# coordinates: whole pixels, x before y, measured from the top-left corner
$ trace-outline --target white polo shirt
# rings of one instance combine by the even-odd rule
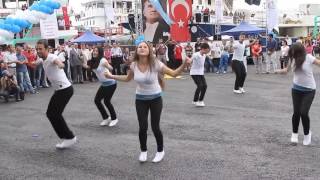
[[[243,61],[244,59],[244,55],[246,46],[243,42],[242,44],[238,42],[235,42],[234,46],[233,44],[234,50],[232,61],[233,60]]]
[[[60,68],[55,64],[54,63],[55,60],[59,59],[58,56],[49,53],[47,59],[43,62],[43,66],[47,77],[51,83],[55,86],[56,90],[59,90],[67,88],[71,86],[71,84],[67,78],[65,73],[63,69]]]

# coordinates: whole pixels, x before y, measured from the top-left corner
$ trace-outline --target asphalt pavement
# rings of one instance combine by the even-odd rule
[[[149,162],[141,164],[138,160],[139,151],[138,128],[134,99],[135,95],[135,83],[118,83],[118,87],[112,100],[118,116],[119,122],[116,127],[100,127],[101,117],[94,103],[93,99],[98,88],[99,83],[87,83],[83,85],[75,85],[75,93],[64,112],[64,116],[71,129],[78,137],[79,143],[67,150],[56,150],[55,145],[59,140],[52,128],[45,114],[49,100],[53,92],[52,88],[40,90],[40,94],[27,96],[25,101],[17,103],[13,102],[6,104],[0,99],[0,180],[23,179],[38,179],[42,180],[61,179],[89,180],[116,179],[180,179],[184,180],[193,179],[224,179],[228,180],[237,179],[245,180],[254,179],[320,179],[320,111],[319,94],[317,93],[310,111],[311,127],[313,134],[312,145],[308,147],[302,145],[303,135],[301,126],[299,130],[299,144],[295,146],[290,144],[292,108],[291,91],[292,74],[285,75],[263,74],[255,74],[253,66],[249,66],[249,73],[245,85],[246,93],[241,95],[233,94],[233,86],[235,75],[231,73],[222,75],[212,74],[206,74],[208,86],[205,102],[206,107],[202,108],[195,107],[191,104],[195,86],[190,76],[184,74],[182,79],[168,79],[163,97],[164,101],[164,107],[161,120],[161,127],[164,137],[165,158],[161,163],[155,164],[151,162],[156,150],[156,144],[150,126],[148,136],[148,158]],[[315,74],[318,86],[320,81],[320,70],[316,68]]]

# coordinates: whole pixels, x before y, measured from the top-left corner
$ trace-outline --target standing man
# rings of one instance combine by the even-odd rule
[[[162,63],[167,64],[167,48],[165,44],[163,43],[163,39],[159,39],[159,43],[156,46],[156,55],[159,61],[160,60]]]
[[[62,142],[56,145],[56,148],[61,149],[67,148],[72,146],[77,142],[77,138],[73,133],[68,127],[62,114],[66,106],[71,98],[73,94],[73,88],[71,84],[67,78],[63,69],[64,65],[59,58],[55,55],[49,53],[48,48],[48,40],[39,40],[36,47],[38,56],[44,60],[43,64],[45,72],[52,85],[56,87],[56,89],[49,103],[48,108],[46,114],[59,138],[63,140]]]
[[[111,49],[111,61],[113,68],[113,72],[111,72],[115,75],[121,75],[121,68],[120,66],[122,62],[123,54],[121,49],[119,45],[120,44],[113,43],[113,47]]]
[[[7,48],[7,52],[4,53],[4,60],[5,66],[9,67],[8,68],[9,73],[15,76],[16,76],[16,66],[17,58],[14,46],[13,45],[9,45]]]
[[[71,46],[70,56],[69,56],[70,61],[71,71],[73,83],[81,83],[82,85],[83,81],[82,66],[82,65],[80,52],[77,47],[79,46],[76,43]]]
[[[272,63],[273,68],[273,72],[275,72],[277,68],[276,53],[277,43],[275,39],[273,39],[273,34],[269,34],[267,43],[267,47],[265,48],[267,48],[266,67],[266,73],[269,74],[270,72],[270,66]]]

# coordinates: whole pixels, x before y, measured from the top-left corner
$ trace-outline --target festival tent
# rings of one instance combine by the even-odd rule
[[[265,32],[266,32],[266,30],[261,28],[259,28],[253,25],[251,25],[246,22],[241,22],[239,25],[234,28],[231,29],[223,32],[220,34],[222,35],[239,36],[242,32],[247,35],[251,35],[258,34]]]
[[[77,38],[72,41],[72,42],[77,43],[103,43],[105,42],[105,38],[101,37],[97,35],[96,35],[90,31],[86,31],[84,34]]]

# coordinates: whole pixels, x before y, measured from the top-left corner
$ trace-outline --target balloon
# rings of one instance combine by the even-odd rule
[[[14,33],[18,33],[22,30],[21,29],[19,26],[12,24],[10,30],[8,30]]]
[[[0,44],[3,44],[7,42],[7,40],[5,38],[0,36]]]
[[[140,37],[139,35],[135,41],[135,45],[138,45],[145,40],[144,35],[140,35]]]
[[[9,40],[10,40],[14,38],[14,34],[13,33],[3,29],[0,29],[0,37],[3,37]]]
[[[14,18],[8,16],[4,21],[5,24],[14,24]]]
[[[21,28],[23,29],[28,27],[32,24],[31,23],[23,19],[15,19],[15,25],[17,25]]]
[[[59,9],[60,7],[60,3],[50,0],[40,0],[39,4],[44,5],[53,9]]]
[[[39,18],[35,16],[34,15],[30,10],[26,10],[22,12],[25,14],[25,19],[29,22],[33,24],[38,24],[40,22],[40,18]],[[24,16],[20,17],[23,18],[23,17]]]
[[[41,13],[42,12],[48,14],[53,14],[54,10],[51,8],[45,5],[41,5],[41,3],[39,7],[41,8],[39,9]]]
[[[38,19],[46,19],[47,18],[47,14],[45,14],[45,13],[33,10],[31,12],[33,16],[34,16]]]

